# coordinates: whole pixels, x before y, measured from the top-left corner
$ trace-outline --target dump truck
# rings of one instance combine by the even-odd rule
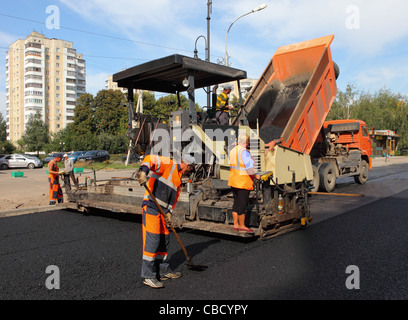
[[[195,108],[195,90],[235,81],[240,92],[240,80],[247,78],[245,71],[177,54],[147,62],[114,74],[112,79],[128,91],[129,129],[130,146],[146,146],[142,152],[167,156],[177,161],[183,153],[188,153],[196,158],[197,163],[195,173],[182,181],[182,188],[177,205],[172,215],[172,226],[180,228],[187,228],[242,237],[257,237],[265,239],[305,226],[312,221],[307,193],[313,188],[313,166],[310,154],[337,93],[335,65],[332,60],[330,46],[335,36],[331,35],[278,48],[259,80],[244,103],[240,93],[238,106],[240,112],[230,125],[218,125],[214,120],[214,106],[207,106],[208,112],[197,112]],[[99,182],[95,173],[86,183],[86,188],[68,193],[68,199],[79,211],[88,212],[95,208],[119,212],[141,214],[141,204],[145,191],[133,177],[119,177]],[[256,182],[247,208],[246,225],[254,229],[254,234],[233,231],[232,212],[233,198],[228,184],[229,170],[229,152],[241,132],[246,132],[250,137],[249,149],[255,160],[255,169],[265,178]],[[157,127],[159,122],[146,115],[134,112],[133,93],[136,89],[175,94],[186,92],[189,100],[189,110],[180,110],[171,113],[168,126]],[[145,141],[140,140],[141,136],[146,137]]]
[[[314,173],[314,182],[312,191],[332,192],[335,188],[336,184],[336,178],[341,177],[354,177],[355,182],[359,184],[363,184],[367,181],[369,172],[372,167],[372,160],[371,158],[372,148],[370,136],[365,122],[360,120],[347,119],[345,120],[339,120],[325,121],[321,131],[311,151],[312,162]]]

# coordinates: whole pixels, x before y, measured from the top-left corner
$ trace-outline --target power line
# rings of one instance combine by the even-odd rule
[[[136,43],[138,44],[151,46],[158,47],[166,49],[177,50],[175,51],[189,52],[190,54],[190,51],[185,50],[177,48],[168,47],[161,45],[153,44],[145,42],[134,40],[124,38],[120,37],[103,34],[74,28],[60,26],[61,29],[64,29],[77,32],[108,38],[118,40]],[[0,13],[0,16],[8,17],[9,18],[21,20],[39,24],[46,25],[44,22],[34,20],[15,16],[6,14]]]
[[[126,57],[120,57],[104,56],[99,56],[93,55],[83,54],[83,56],[95,58],[109,59],[113,59],[128,60],[133,60],[146,61],[150,61],[147,59],[134,58]]]

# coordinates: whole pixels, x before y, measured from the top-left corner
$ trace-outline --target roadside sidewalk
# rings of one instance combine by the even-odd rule
[[[386,157],[378,157],[372,158],[372,166],[375,167],[380,167],[389,165],[393,165],[404,164],[408,163],[408,156],[394,156],[387,159]]]

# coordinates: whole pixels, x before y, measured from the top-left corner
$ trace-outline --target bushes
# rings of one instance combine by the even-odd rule
[[[123,153],[127,151],[129,140],[126,136],[122,135],[114,135],[103,133],[99,135],[94,135],[90,133],[84,135],[72,136],[70,140],[66,142],[68,147],[67,150],[106,150],[110,153],[114,154]]]

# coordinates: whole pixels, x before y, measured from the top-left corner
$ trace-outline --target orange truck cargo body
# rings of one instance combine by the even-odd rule
[[[309,154],[317,138],[337,93],[336,75],[330,49],[334,35],[324,37],[282,47],[277,50],[264,72],[246,100],[244,109],[247,114],[248,123],[251,128],[259,128],[260,135],[266,144],[266,148],[272,147],[278,142],[283,146],[304,153]]]
[[[253,129],[258,129],[260,138],[265,142],[265,152],[271,151],[276,144],[311,156],[313,165],[315,186],[326,192],[334,190],[337,176],[353,176],[357,183],[365,183],[368,176],[368,171],[371,167],[371,144],[368,137],[362,137],[363,132],[367,133],[365,125],[363,131],[360,127],[352,132],[346,130],[335,134],[340,141],[334,144],[325,137],[323,147],[319,145],[319,150],[315,145],[321,133],[328,128],[323,126],[337,94],[337,87],[336,82],[339,72],[337,65],[332,61],[330,46],[335,36],[331,35],[278,48],[262,75],[247,98],[244,105],[244,113],[249,126]],[[237,124],[238,120],[244,120],[240,114],[232,124]],[[357,141],[356,134],[360,137]]]

